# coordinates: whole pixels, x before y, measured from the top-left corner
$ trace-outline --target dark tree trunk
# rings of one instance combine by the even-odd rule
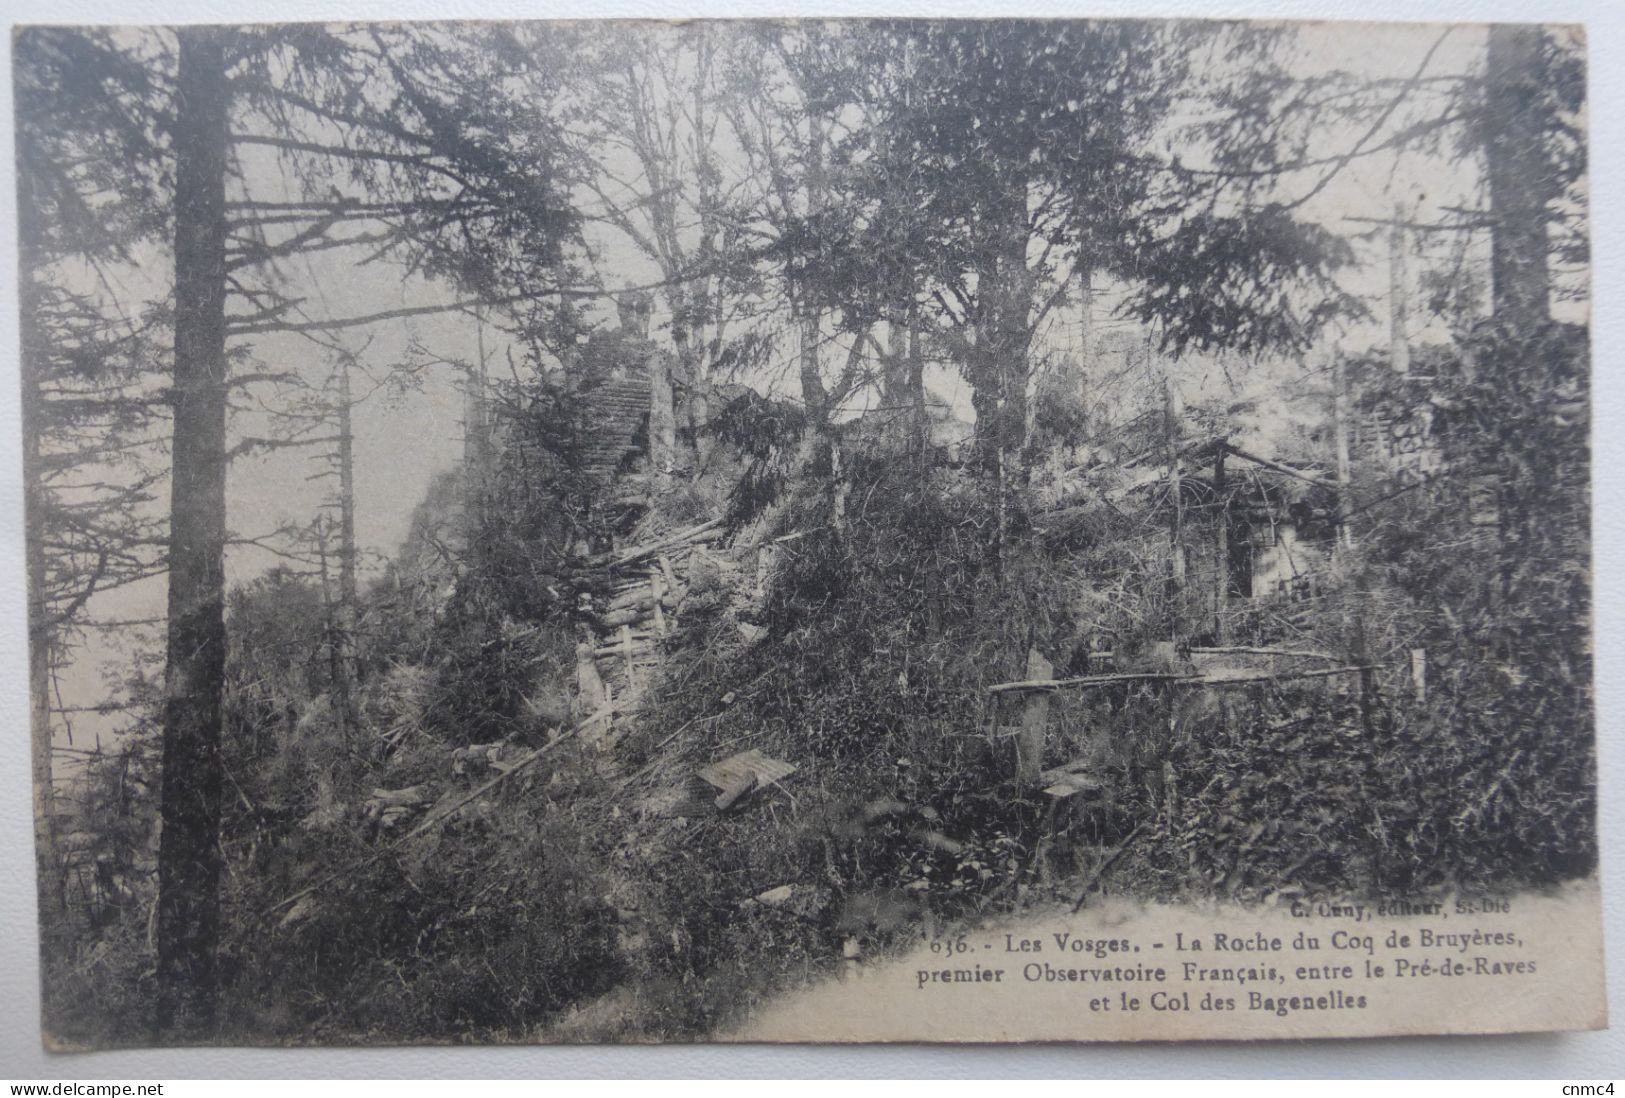
[[[1548,210],[1550,166],[1545,150],[1547,123],[1542,59],[1543,33],[1539,26],[1498,24],[1490,27],[1487,60],[1485,156],[1493,223],[1492,248],[1493,303],[1495,315],[1517,327],[1544,321],[1549,317]]]
[[[175,349],[167,656],[162,751],[161,837],[158,864],[157,957],[159,1031],[177,1038],[203,1034],[212,1028],[216,998],[221,858],[218,841],[221,806],[221,711],[225,663],[224,590],[226,377],[225,334],[225,180],[228,140],[228,89],[225,71],[225,32],[212,27],[180,30],[175,125]]]

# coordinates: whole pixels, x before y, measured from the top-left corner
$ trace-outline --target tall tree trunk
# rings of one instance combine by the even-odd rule
[[[228,145],[228,100],[224,30],[200,27],[180,29],[175,120],[175,350],[167,657],[162,739],[161,837],[158,861],[157,958],[159,1032],[180,1038],[206,1033],[213,1025],[216,1000],[221,858],[218,837],[221,809],[221,712],[225,663],[224,594],[226,374],[225,335],[225,181]]]
[[[823,383],[819,351],[822,337],[822,311],[812,299],[807,285],[792,287],[792,308],[799,331],[799,370],[801,389],[815,443],[824,442],[829,426],[829,395]],[[809,114],[807,143],[805,150],[805,184],[807,217],[815,222],[826,203],[824,171],[823,131],[818,116]]]
[[[676,423],[671,373],[671,359],[667,352],[654,349],[646,357],[650,388],[650,412],[648,429],[650,486],[654,492],[662,493],[670,490],[676,455]]]
[[[882,365],[881,388],[881,400],[890,420],[901,421],[904,417],[895,413],[907,408],[911,400],[909,362],[910,308],[905,302],[892,308],[887,319],[888,331],[887,353]]]
[[[55,838],[54,743],[50,690],[52,650],[55,640],[46,597],[47,565],[43,535],[42,491],[40,469],[39,393],[37,367],[30,369],[25,348],[24,387],[22,402],[23,468],[25,485],[27,589],[30,649],[31,769],[40,912],[59,914],[66,903]]]
[[[1494,313],[1518,329],[1549,317],[1548,210],[1550,164],[1544,150],[1547,118],[1540,105],[1545,89],[1541,87],[1543,32],[1537,25],[1494,24],[1488,34],[1485,153],[1493,226],[1491,255]]]
[[[340,508],[340,604],[346,613],[353,614],[358,602],[353,443],[351,364],[347,357],[340,362],[338,425],[338,448]]]
[[[1186,580],[1186,553],[1184,541],[1184,503],[1181,462],[1183,409],[1181,397],[1168,364],[1164,363],[1162,369],[1164,405],[1166,458],[1168,471],[1170,515],[1169,522],[1168,622],[1170,638],[1177,643],[1181,632],[1181,611]]]

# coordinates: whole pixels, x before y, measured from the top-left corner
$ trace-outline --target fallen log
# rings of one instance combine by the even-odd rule
[[[1334,491],[1339,491],[1338,485],[1334,482],[1242,450],[1228,443],[1222,443],[1226,451],[1231,455],[1283,474],[1299,479],[1316,486]]]

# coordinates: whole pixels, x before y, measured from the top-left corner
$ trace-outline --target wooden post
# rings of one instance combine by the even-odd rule
[[[1044,746],[1049,714],[1050,702],[1048,691],[1036,691],[1025,701],[1021,727],[1016,737],[1016,769],[1018,781],[1024,784],[1036,783],[1043,768]],[[1053,679],[1053,666],[1034,646],[1029,648],[1026,666],[1026,676],[1029,681]]]
[[[1351,464],[1348,427],[1347,389],[1344,360],[1340,352],[1333,350],[1333,409],[1336,457],[1336,548],[1339,553],[1353,544],[1347,520],[1351,472]]]
[[[1419,704],[1425,703],[1427,695],[1426,680],[1426,671],[1427,663],[1426,650],[1422,648],[1412,648],[1410,652],[1411,673],[1413,684],[1415,700]]]
[[[648,355],[646,360],[650,386],[649,453],[650,486],[657,492],[667,491],[671,486],[676,450],[676,420],[671,379],[671,359],[665,352],[657,350]]]
[[[716,809],[720,812],[726,812],[755,789],[758,780],[756,774],[752,772],[740,776],[717,796],[714,802]]]

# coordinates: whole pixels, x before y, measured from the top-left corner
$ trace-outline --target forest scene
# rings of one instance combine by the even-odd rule
[[[1253,904],[1545,889],[1596,873],[1590,521],[1590,318],[1583,32],[1566,26],[1153,21],[864,21],[31,27],[14,31],[22,402],[43,1033],[55,1049],[141,1045],[696,1041],[730,1034],[764,1005],[952,928],[1108,896]]]

